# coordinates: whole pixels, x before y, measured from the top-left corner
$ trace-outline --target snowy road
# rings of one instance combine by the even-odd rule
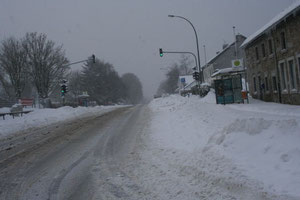
[[[70,120],[34,130],[31,134],[18,135],[0,144],[0,199],[11,200],[20,199],[24,200],[47,199],[51,200],[62,199],[97,199],[102,200],[113,199],[136,200],[147,199],[162,200],[166,199],[179,200],[192,200],[196,199],[207,200],[215,199],[222,200],[298,200],[299,173],[298,166],[300,111],[298,107],[263,103],[255,103],[247,105],[229,105],[225,107],[220,105],[214,105],[212,94],[201,100],[197,97],[189,98],[174,96],[154,100],[148,105],[143,105],[119,108],[103,114],[89,116],[81,120]]]
[[[2,159],[0,166],[0,199],[68,199],[115,199],[118,197],[131,199],[135,194],[142,196],[142,191],[132,180],[130,185],[124,185],[120,188],[115,182],[120,178],[124,178],[122,171],[122,163],[126,161],[126,157],[132,155],[136,147],[137,134],[139,133],[139,129],[145,121],[143,112],[145,112],[144,106],[129,108],[121,108],[99,117],[86,119],[78,122],[70,122],[65,125],[61,124],[41,131],[46,135],[33,140],[35,144],[27,143],[23,145],[20,142],[20,138],[13,139],[11,143],[15,142],[27,150],[22,152],[15,156],[9,155],[10,159],[3,160],[11,149],[2,150],[0,155]]]

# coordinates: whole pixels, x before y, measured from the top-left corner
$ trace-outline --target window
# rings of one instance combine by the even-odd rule
[[[286,63],[282,62],[279,64],[280,68],[281,80],[281,85],[284,91],[285,90],[287,89],[286,77],[286,73],[285,64]]]
[[[260,93],[261,93],[263,88],[262,85],[261,80],[261,76],[258,76],[258,84]]]
[[[300,54],[298,58],[297,57],[298,61],[298,68],[299,78],[300,76]]]
[[[255,47],[256,59],[257,60],[259,60],[259,56],[258,47]]]
[[[266,75],[265,80],[265,90],[268,91],[269,91],[268,77]]]
[[[262,55],[264,59],[266,56],[265,45],[263,42],[261,45],[262,51]]]
[[[256,77],[253,77],[253,86],[254,92],[257,92],[256,79]]]
[[[271,39],[268,40],[269,49],[269,53],[270,55],[273,54],[273,44]]]
[[[286,43],[285,32],[281,32],[280,35],[281,44],[281,48],[282,50],[286,49]]]
[[[294,60],[292,59],[293,60],[289,60],[288,63],[289,72],[290,84],[291,89],[295,89],[296,87],[296,82],[295,71]]]
[[[276,92],[277,92],[278,88],[277,90],[277,83],[276,76],[274,76],[272,77],[273,87],[273,91]]]

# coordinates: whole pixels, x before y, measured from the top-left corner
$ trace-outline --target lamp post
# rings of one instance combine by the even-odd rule
[[[202,76],[201,69],[200,60],[199,45],[198,38],[196,30],[193,24],[187,19],[181,16],[172,15],[168,15],[168,17],[175,17],[180,18],[188,22],[192,27],[195,33],[196,39],[197,50],[198,60],[198,69],[201,77],[200,79],[202,83],[203,74]]]

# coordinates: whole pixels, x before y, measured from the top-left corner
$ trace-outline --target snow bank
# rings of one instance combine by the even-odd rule
[[[153,118],[150,126],[152,134],[151,139],[159,148],[164,149],[165,160],[169,160],[177,165],[183,167],[179,170],[184,170],[184,166],[188,166],[203,171],[208,178],[217,177],[228,181],[236,179],[239,184],[245,183],[245,178],[249,184],[247,187],[253,187],[257,190],[261,190],[271,194],[293,196],[300,199],[300,167],[300,145],[300,106],[285,105],[273,103],[268,103],[250,99],[251,104],[244,104],[220,105],[215,104],[215,97],[212,91],[204,98],[193,96],[189,98],[176,95],[155,99],[148,105],[153,114]],[[249,180],[254,180],[250,185]]]
[[[270,190],[275,193],[291,194],[296,196],[300,196],[300,193],[298,189],[300,185],[300,168],[299,170],[300,162],[299,156],[300,154],[300,148],[299,144],[300,140],[300,132],[299,119],[288,119],[276,120],[261,118],[251,118],[247,119],[238,119],[227,126],[210,140],[209,144],[212,144],[212,148],[217,148],[237,163],[240,168],[245,169],[245,172],[248,176],[264,182]]]
[[[34,109],[33,112],[26,114],[21,117],[17,117],[13,118],[9,116],[5,116],[5,120],[0,119],[0,139],[14,133],[31,128],[37,128],[46,126],[55,123],[66,120],[85,117],[90,116],[96,115],[100,113],[104,113],[112,110],[121,106],[107,106],[85,107],[80,107],[74,108],[66,106],[56,109]],[[9,108],[2,108],[0,112],[9,112]]]

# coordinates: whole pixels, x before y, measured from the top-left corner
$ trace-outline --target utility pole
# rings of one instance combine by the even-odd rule
[[[233,30],[235,45],[235,56],[237,60],[238,58],[238,52],[237,41],[235,29],[235,26],[233,26]]]
[[[203,45],[204,50],[205,62],[205,68],[207,65],[207,58],[206,51],[206,47],[207,46]]]
[[[188,22],[192,27],[194,31],[196,39],[197,50],[198,60],[198,68],[200,75],[200,79],[202,83],[203,81],[203,74],[201,70],[200,57],[199,49],[199,45],[198,38],[196,30],[194,26],[191,22],[191,21],[181,16],[172,15],[168,15],[168,17],[174,18],[174,17],[183,19],[184,20]]]

